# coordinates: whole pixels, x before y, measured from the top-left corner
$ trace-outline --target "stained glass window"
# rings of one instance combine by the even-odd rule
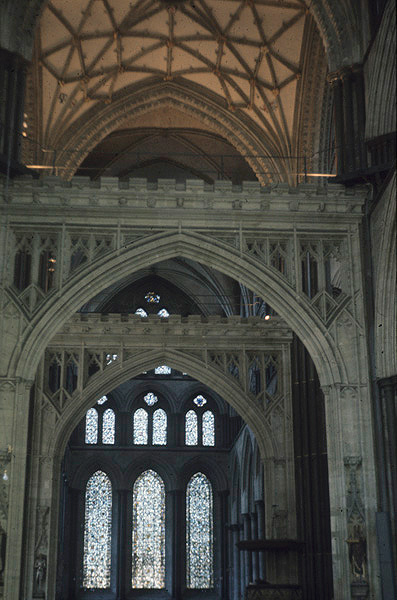
[[[118,356],[117,354],[106,354],[106,364],[109,365],[113,362],[117,360]]]
[[[102,396],[97,402],[98,405],[101,405],[105,403],[106,401],[107,403],[107,396]]]
[[[186,571],[187,587],[191,589],[207,589],[213,587],[213,504],[212,487],[206,476],[202,473],[197,473],[192,477],[187,486],[186,501],[186,559],[187,557]]]
[[[112,510],[112,490],[110,480],[104,472],[98,470],[87,482],[85,497],[85,516],[84,539],[83,570],[83,587],[91,589],[104,589],[110,587],[111,562],[111,532]]]
[[[207,402],[207,401],[202,395],[198,395],[198,396],[194,398],[193,403],[197,405],[196,406],[200,407],[204,406]]]
[[[109,408],[103,413],[102,430],[102,444],[115,444],[115,414],[113,410]]]
[[[145,296],[146,301],[151,304],[160,302],[160,295],[159,295],[152,291],[149,291]]]
[[[134,432],[133,433],[133,440],[134,444],[140,445],[144,445],[148,443],[148,415],[147,411],[142,408],[140,408],[135,411],[133,419]]]
[[[169,313],[166,308],[163,308],[159,310],[157,314],[161,317],[163,318],[167,318],[169,317]]]
[[[91,408],[86,412],[85,435],[85,444],[96,444],[98,441],[98,413],[95,408]]]
[[[144,396],[144,400],[148,406],[153,406],[158,400],[157,396],[152,392],[150,392]]]
[[[171,374],[171,368],[165,365],[161,365],[161,366],[156,367],[154,371],[156,375],[167,375]]]
[[[202,417],[202,444],[205,446],[215,446],[215,423],[214,414],[210,411],[205,411]]]
[[[158,474],[151,470],[147,470],[139,476],[134,485],[133,492],[133,516],[132,539],[132,588],[149,588],[160,589],[165,587],[165,490],[163,481]]]
[[[138,308],[135,312],[135,314],[140,315],[142,317],[147,317],[148,315],[146,311],[142,308]]]
[[[166,445],[167,441],[167,415],[165,411],[161,408],[154,411],[153,416],[153,445]]]
[[[186,445],[197,445],[198,441],[198,427],[197,416],[194,410],[190,410],[186,413],[185,422],[185,441]]]

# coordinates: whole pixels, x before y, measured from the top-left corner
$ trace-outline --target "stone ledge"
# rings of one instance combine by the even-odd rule
[[[234,186],[230,181],[218,181],[212,186],[200,180],[187,180],[185,184],[179,184],[173,179],[161,179],[155,184],[149,182],[145,179],[120,180],[116,178],[103,178],[94,182],[85,177],[74,177],[69,183],[53,175],[37,180],[27,177],[13,179],[6,198],[4,191],[0,196],[4,205],[41,205],[59,207],[79,207],[88,206],[92,209],[99,208],[165,209],[178,209],[227,210],[248,212],[259,211],[265,213],[274,212],[361,213],[368,191],[367,186],[356,186],[348,189],[339,184],[331,184],[326,187],[322,187],[315,184],[300,184],[295,189],[284,183],[263,187],[257,182],[245,182],[240,186]],[[0,190],[6,190],[4,181],[0,180]]]

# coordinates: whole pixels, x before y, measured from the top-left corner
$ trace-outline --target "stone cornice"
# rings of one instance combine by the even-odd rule
[[[166,320],[154,314],[142,319],[139,315],[110,314],[104,315],[96,313],[88,314],[79,313],[73,316],[54,337],[48,346],[53,349],[60,348],[96,347],[111,351],[111,344],[119,346],[121,342],[124,347],[165,347],[170,344],[174,347],[185,347],[202,349],[206,346],[231,351],[236,351],[245,345],[247,349],[256,348],[274,350],[292,341],[292,333],[283,320],[273,316],[269,321],[256,317],[242,318],[238,316],[225,317],[215,316],[203,317],[199,315],[184,316],[172,315]]]
[[[5,187],[4,181],[0,181],[0,211],[17,214],[18,207],[23,207],[24,213],[35,214],[49,214],[48,209],[52,208],[55,214],[60,209],[72,217],[76,208],[80,217],[84,208],[88,209],[92,217],[110,212],[113,217],[125,217],[133,211],[145,211],[154,216],[158,211],[170,213],[179,210],[183,219],[189,210],[203,210],[207,215],[212,211],[225,211],[234,215],[241,213],[247,214],[257,212],[268,215],[275,214],[279,218],[281,212],[293,217],[307,215],[312,220],[314,212],[321,219],[323,215],[348,215],[361,218],[362,210],[368,191],[367,186],[357,186],[350,188],[337,184],[331,184],[326,187],[320,187],[314,184],[301,184],[292,189],[288,184],[281,184],[265,187],[256,182],[244,182],[242,186],[233,186],[229,181],[219,181],[212,186],[197,180],[187,180],[186,185],[176,184],[175,180],[159,180],[157,184],[152,184],[143,179],[130,179],[122,182],[115,178],[103,178],[99,181],[92,182],[86,177],[75,177],[68,183],[57,177],[47,177],[40,180],[26,178],[13,180],[6,198],[4,193]]]

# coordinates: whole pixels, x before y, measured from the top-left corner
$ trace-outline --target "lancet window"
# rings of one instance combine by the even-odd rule
[[[213,572],[213,503],[212,486],[208,479],[203,473],[199,472],[192,477],[187,485],[186,496],[186,577],[187,587],[191,589],[207,589],[213,587],[214,583]]]
[[[89,589],[105,589],[110,587],[111,569],[112,499],[112,487],[109,478],[104,472],[99,470],[91,476],[87,483],[85,494],[84,543],[83,566],[83,587]]]
[[[153,392],[148,392],[143,399],[146,408],[140,407],[133,414],[133,443],[137,445],[146,445],[150,443],[153,445],[167,445],[167,426],[168,420],[166,411],[162,408],[157,408],[158,398]]]
[[[131,582],[132,588],[138,588],[161,589],[165,587],[165,489],[164,484],[160,476],[152,470],[147,470],[138,477],[133,488],[133,513],[132,536],[132,577]]]
[[[97,402],[97,407],[93,407],[88,410],[86,414],[85,425],[85,444],[96,444],[100,443],[110,445],[115,443],[116,427],[115,411],[111,408],[102,407],[107,401],[107,397],[103,395]]]
[[[207,404],[207,400],[203,395],[198,395],[192,400],[196,408],[188,410],[185,416],[185,445],[190,446],[202,445],[205,446],[215,446],[215,417],[213,411],[202,408]]]

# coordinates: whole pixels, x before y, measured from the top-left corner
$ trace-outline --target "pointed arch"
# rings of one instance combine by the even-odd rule
[[[303,297],[296,299],[296,293],[280,275],[251,256],[241,256],[239,251],[231,246],[195,232],[183,233],[166,232],[142,238],[121,250],[112,253],[83,269],[65,285],[61,296],[55,295],[45,303],[33,321],[33,327],[28,331],[18,347],[19,355],[15,353],[12,360],[16,375],[26,378],[34,379],[38,362],[51,338],[67,319],[93,296],[134,271],[145,268],[158,262],[179,256],[209,265],[243,284],[254,291],[272,306],[277,306],[278,313],[293,329],[307,348],[315,364],[322,385],[331,385],[340,381],[345,377],[346,371],[340,351],[329,335],[327,329],[307,299]]]

